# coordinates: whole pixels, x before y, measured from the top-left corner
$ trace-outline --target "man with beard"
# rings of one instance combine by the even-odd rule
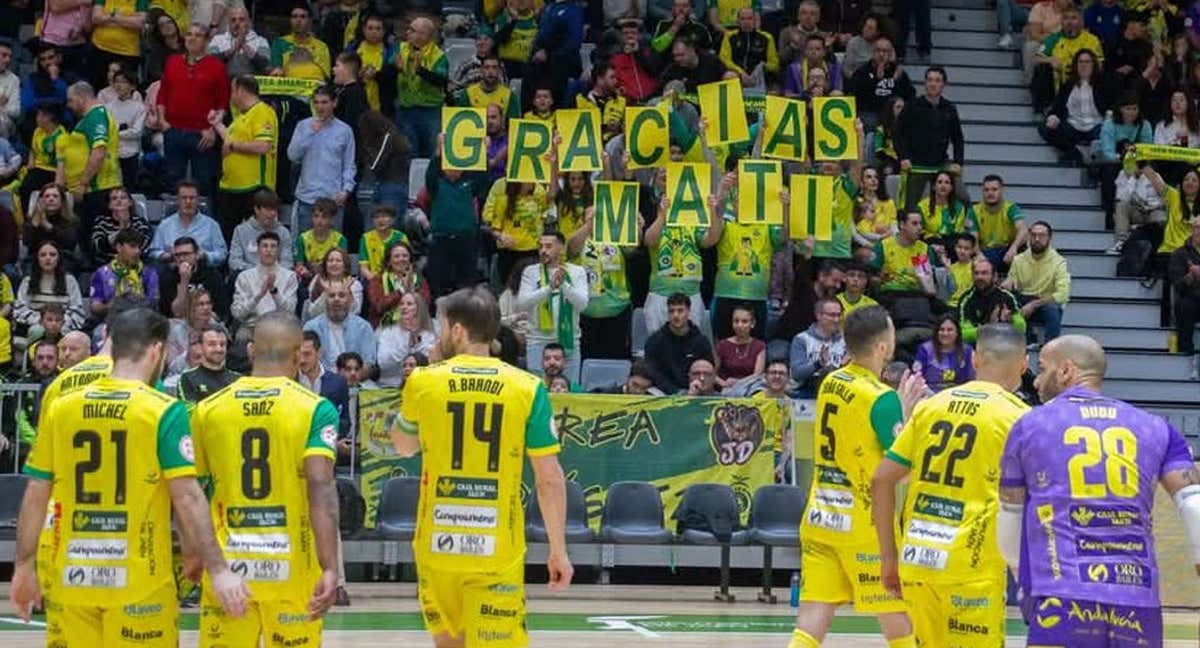
[[[519,97],[514,97],[512,92],[507,85],[502,82],[502,68],[499,58],[494,54],[488,54],[482,58],[479,81],[468,85],[458,94],[457,101],[459,105],[477,108],[486,108],[490,105],[495,104],[500,108],[500,113],[508,118],[520,118],[520,104]]]
[[[1029,248],[1015,257],[1007,279],[1002,286],[1017,295],[1023,317],[1029,322],[1041,323],[1044,327],[1044,336],[1046,343],[1060,335],[1063,310],[1069,298],[1071,280],[1066,261],[1051,245],[1053,231],[1050,225],[1042,220],[1029,227]]]
[[[226,358],[228,339],[226,331],[218,325],[212,325],[200,330],[200,342],[202,351],[200,364],[179,375],[178,396],[186,405],[193,406],[231,383],[238,378],[238,374],[226,368]]]
[[[980,327],[990,323],[1010,323],[1024,334],[1027,324],[1016,297],[1011,292],[997,285],[993,264],[986,258],[980,257],[974,261],[972,270],[973,286],[963,293],[959,300],[958,318],[964,343],[974,344]]]
[[[1064,645],[1073,647],[1163,645],[1159,575],[1151,526],[1158,483],[1175,499],[1191,549],[1191,561],[1174,560],[1169,568],[1179,570],[1189,561],[1200,571],[1200,477],[1186,439],[1163,418],[1100,393],[1107,363],[1103,349],[1090,337],[1067,335],[1047,343],[1038,357],[1039,370],[1035,385],[1045,405],[1036,408],[1013,425],[1001,459],[999,481],[1001,506],[996,529],[998,546],[1009,567],[1018,572],[1030,645]]]
[[[527,351],[526,356],[533,362],[542,357],[542,350],[551,343],[560,344],[566,358],[565,375],[571,383],[578,382],[581,362],[581,335],[579,315],[586,308],[589,297],[589,286],[586,272],[582,267],[563,261],[565,240],[561,232],[553,231],[542,234],[539,244],[539,263],[527,267],[522,274],[520,287],[516,301],[516,309],[528,315]]]

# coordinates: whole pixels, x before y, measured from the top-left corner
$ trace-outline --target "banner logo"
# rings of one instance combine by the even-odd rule
[[[754,407],[739,405],[722,405],[715,411],[714,422],[710,430],[711,440],[719,465],[744,465],[751,459],[763,440],[764,432],[764,423],[760,411]]]

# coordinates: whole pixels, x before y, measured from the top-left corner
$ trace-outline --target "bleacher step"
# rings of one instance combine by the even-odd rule
[[[940,46],[935,42],[931,58],[932,63],[938,65],[945,65],[970,61],[972,65],[981,67],[1004,68],[1016,68],[1016,54],[1009,50],[986,50],[966,49]]]
[[[997,29],[997,21],[995,12],[991,9],[933,8],[931,12],[932,28],[936,30],[967,31],[989,31],[995,33]],[[934,41],[935,51],[938,45]]]
[[[976,122],[1025,125],[1032,128],[1033,120],[1032,108],[1023,108],[1008,106],[996,106],[984,104],[959,103],[957,107],[962,120],[967,123]]]
[[[1056,248],[1063,250],[1104,251],[1112,244],[1112,233],[1105,231],[1096,231],[1061,229],[1055,231],[1053,242]]]
[[[966,148],[965,153],[967,162],[986,163],[996,163],[1043,164],[1054,165],[1058,164],[1058,156],[1056,150],[1046,145],[979,144]]]
[[[1105,378],[1119,379],[1164,380],[1185,381],[1190,379],[1190,358],[1177,354],[1125,351],[1111,351],[1107,354],[1108,364]],[[1030,354],[1030,366],[1036,366],[1037,352]]]
[[[1133,328],[1157,328],[1160,324],[1160,304],[1155,301],[1141,301],[1123,300],[1119,301],[1072,299],[1063,312],[1063,326],[1090,326],[1100,322],[1113,326]]]
[[[1157,284],[1148,287],[1143,284],[1142,280],[1134,278],[1108,278],[1073,276],[1071,287],[1072,298],[1121,299],[1145,299],[1150,300],[1162,298],[1162,287]]]
[[[959,86],[966,85],[1000,85],[1018,87],[1025,87],[1021,69],[1012,68],[978,67],[970,65],[964,65],[964,60],[944,66],[948,76],[947,97],[955,101],[954,93]],[[913,65],[904,66],[910,78],[919,89],[928,65]],[[971,59],[966,59],[965,63],[971,63]]]
[[[1096,253],[1090,254],[1075,252],[1066,252],[1062,255],[1067,259],[1068,269],[1073,275],[1096,277],[1114,277],[1116,273],[1116,267],[1119,257],[1114,255],[1108,255]]]
[[[1022,164],[1008,164],[967,165],[964,170],[966,182],[970,184],[981,183],[984,177],[991,174],[999,175],[1007,185],[1018,185],[1039,187],[1043,186],[1056,188],[1080,188],[1081,173],[1080,169],[1066,166],[1058,167],[1030,166]],[[968,136],[967,152],[974,149]]]
[[[1054,188],[1011,184],[1006,186],[1005,191],[1006,198],[1024,205],[1063,206],[1068,206],[1076,208],[1100,208],[1100,197],[1098,189],[1078,187],[1066,187]],[[976,198],[981,195],[981,184],[968,182],[967,187],[971,197]],[[988,164],[981,167],[988,168]]]
[[[1103,230],[1104,218],[1103,212],[1096,209],[1073,209],[1069,207],[1064,208],[1035,207],[1031,208],[1023,208],[1026,221],[1029,225],[1039,220],[1044,220],[1057,230],[1062,229],[1089,230]],[[1069,260],[1069,267],[1073,268],[1074,261]]]
[[[1106,379],[1103,386],[1104,393],[1109,396],[1127,401],[1181,404],[1194,404],[1200,397],[1200,383],[1187,380],[1152,380]]]
[[[953,87],[951,91],[947,91],[947,97],[956,102],[983,103],[997,105],[1018,106],[1026,108],[1032,104],[1032,98],[1027,89],[1005,86],[961,85]]]
[[[1037,145],[1045,143],[1034,127],[1030,125],[1006,125],[966,122],[963,126],[965,140],[968,146],[975,144],[999,143]]]
[[[1107,349],[1115,348],[1120,349],[1136,349],[1148,351],[1166,351],[1168,347],[1168,330],[1156,328],[1125,328],[1090,326],[1070,326],[1063,328],[1063,334],[1071,334],[1084,335],[1094,339]],[[1078,280],[1073,278],[1073,288],[1078,285]]]

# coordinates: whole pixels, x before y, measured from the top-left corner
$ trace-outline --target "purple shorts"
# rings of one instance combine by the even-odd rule
[[[1022,611],[1028,626],[1027,646],[1077,648],[1144,648],[1161,646],[1163,642],[1162,614],[1160,607],[1134,607],[1055,597],[1028,597],[1022,601]]]

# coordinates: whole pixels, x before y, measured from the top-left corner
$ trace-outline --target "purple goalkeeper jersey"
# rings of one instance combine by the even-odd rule
[[[1190,448],[1182,435],[1162,418],[1077,385],[1023,416],[1010,431],[1001,463],[1001,487],[1023,487],[1027,491],[1019,582],[1027,595],[1065,597],[1080,600],[1145,607],[1159,607],[1158,578],[1152,534],[1152,512],[1158,480],[1167,473],[1193,467]]]

